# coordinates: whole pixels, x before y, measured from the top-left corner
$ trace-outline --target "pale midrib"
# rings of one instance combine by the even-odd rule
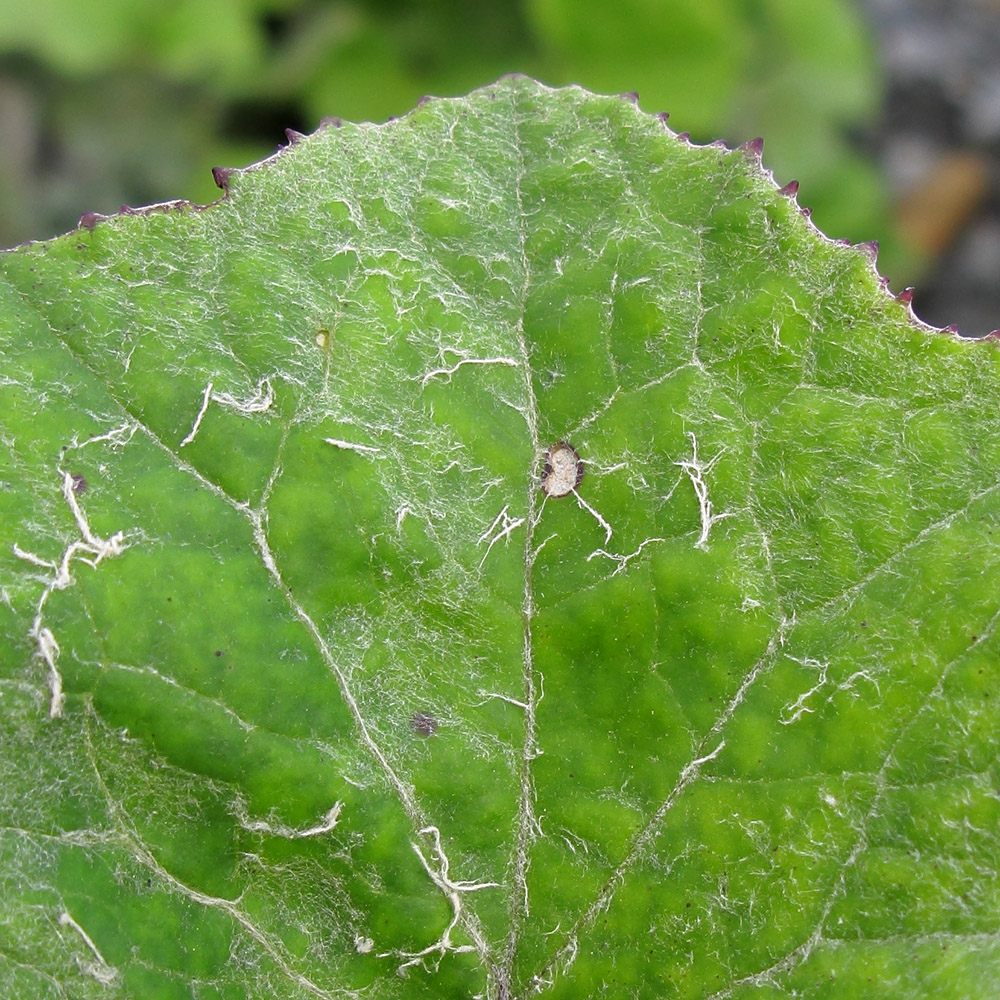
[[[527,879],[532,831],[537,823],[534,812],[534,789],[531,771],[532,762],[538,754],[536,712],[538,693],[535,676],[532,624],[536,609],[533,586],[533,567],[537,553],[534,547],[535,530],[539,516],[537,467],[541,451],[538,428],[539,412],[533,382],[530,356],[524,330],[524,319],[531,278],[531,269],[527,254],[527,234],[522,195],[522,183],[526,170],[518,122],[518,107],[514,101],[513,130],[519,166],[514,189],[518,225],[520,258],[523,278],[516,325],[517,347],[525,384],[525,419],[528,429],[533,462],[527,480],[527,511],[524,546],[524,587],[521,609],[523,633],[522,649],[525,728],[521,759],[519,805],[510,902],[509,931],[497,975],[498,1000],[509,1000],[513,995],[514,965],[521,928],[529,908]]]

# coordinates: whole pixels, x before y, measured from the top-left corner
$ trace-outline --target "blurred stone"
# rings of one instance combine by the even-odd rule
[[[922,179],[900,202],[897,219],[903,238],[922,255],[938,257],[951,247],[958,236],[983,207],[989,194],[991,179],[990,163],[985,156],[974,152],[952,151],[940,157]]]

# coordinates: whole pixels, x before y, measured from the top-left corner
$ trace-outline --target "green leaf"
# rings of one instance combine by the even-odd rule
[[[432,101],[388,125],[328,127],[261,165],[230,175],[228,198],[203,210],[180,204],[88,223],[65,237],[5,254],[0,289],[0,596],[1,994],[13,997],[259,998],[364,997],[948,997],[993,996],[999,987],[997,616],[1000,605],[999,367],[995,347],[929,331],[884,290],[865,253],[824,239],[749,153],[688,145],[630,103],[514,78],[455,101]]]

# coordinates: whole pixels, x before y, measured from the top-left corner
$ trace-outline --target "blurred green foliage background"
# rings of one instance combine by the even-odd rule
[[[671,125],[703,143],[720,137],[733,144],[764,135],[766,164],[781,182],[801,181],[800,201],[813,207],[816,224],[832,237],[883,240],[882,270],[892,272],[898,261],[884,182],[857,142],[880,108],[881,88],[874,48],[858,9],[848,0],[274,0],[0,0],[0,246],[71,229],[82,211],[114,212],[124,203],[138,205],[181,197],[204,203],[218,197],[208,169],[213,165],[240,166],[272,153],[286,126],[309,132],[323,116],[376,121],[407,112],[422,94],[458,95],[511,71],[526,72],[550,84],[578,83],[598,92],[638,91],[644,110],[671,112]]]

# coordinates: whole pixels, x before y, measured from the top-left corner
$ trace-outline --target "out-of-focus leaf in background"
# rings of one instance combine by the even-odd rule
[[[248,162],[271,153],[285,126],[310,131],[322,116],[380,120],[405,112],[422,94],[457,95],[510,71],[527,71],[552,84],[576,82],[600,92],[639,91],[644,108],[670,111],[673,124],[699,141],[767,138],[767,162],[783,182],[797,178],[821,228],[838,238],[883,240],[882,269],[891,274],[900,269],[882,178],[849,137],[865,129],[879,106],[881,90],[873,45],[855,4],[847,0],[492,0],[471,4],[458,0],[224,0],[168,3],[145,0],[0,0],[0,246],[48,236],[72,226],[82,211],[114,212],[122,203],[140,204],[182,197],[204,202],[215,197],[207,167]]]

